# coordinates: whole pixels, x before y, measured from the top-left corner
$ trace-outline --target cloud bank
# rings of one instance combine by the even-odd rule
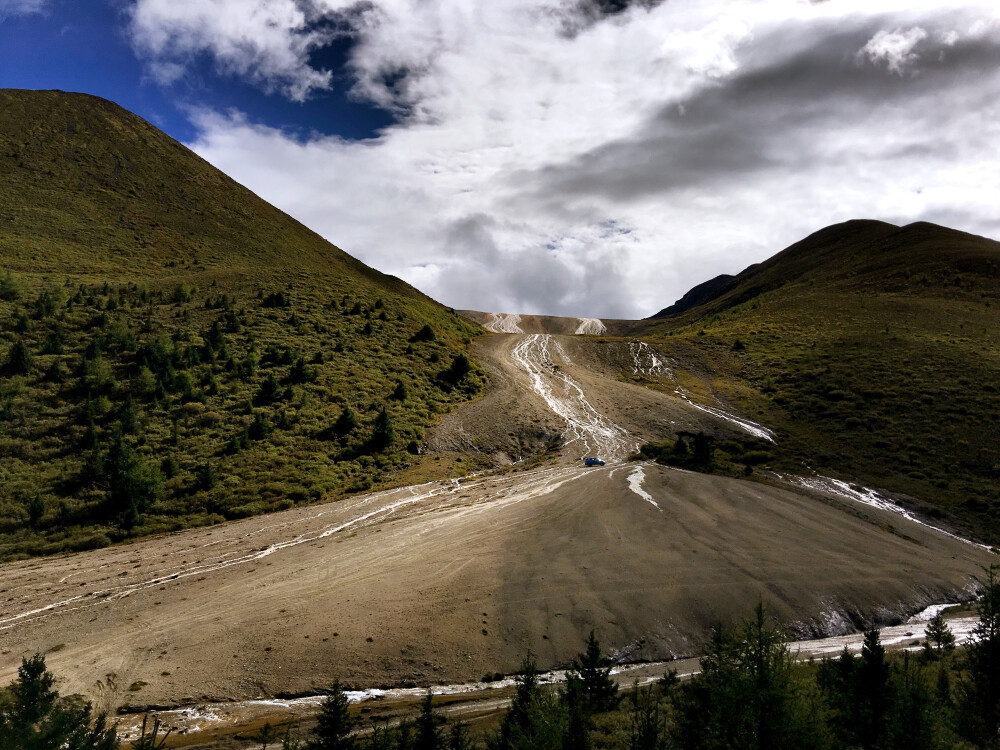
[[[453,0],[137,1],[131,15],[132,42],[156,76],[179,76],[196,57],[209,56],[220,70],[296,101],[325,94],[333,74],[350,76],[351,95],[396,112],[397,123],[368,140],[348,141],[327,135],[295,136],[273,123],[252,122],[239,112],[196,111],[197,153],[365,262],[405,279],[450,306],[509,312],[621,317],[645,316],[673,302],[690,287],[721,272],[736,272],[829,223],[865,216],[900,223],[926,219],[997,237],[1000,228],[1000,16],[991,3],[886,2],[882,3],[772,1],[656,2],[523,0],[476,4]],[[313,52],[346,35],[353,42],[346,72],[314,66]]]

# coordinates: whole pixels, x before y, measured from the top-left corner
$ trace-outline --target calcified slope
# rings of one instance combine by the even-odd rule
[[[507,313],[490,313],[467,310],[459,310],[459,314],[469,320],[479,324],[492,333],[538,333],[584,335],[618,335],[634,327],[634,321],[627,321],[611,319],[583,318],[515,314]]]
[[[996,325],[1000,296],[1000,242],[927,223],[898,227],[883,222],[851,221],[821,230],[733,278],[695,288],[677,315],[669,308],[636,328],[644,339],[696,370],[712,391],[776,431],[785,468],[797,471],[804,464],[822,472],[908,494],[923,512],[992,544],[1000,540],[1000,464],[1000,326]]]
[[[726,430],[738,428],[675,397],[619,381],[639,356],[648,378],[671,379],[662,362],[621,342],[615,357],[579,337],[492,336],[477,351],[500,376],[498,389],[468,411],[496,397],[498,415],[507,393],[529,394],[502,417],[529,424],[544,417],[563,437],[553,465],[528,471],[413,487],[78,555],[5,566],[0,626],[7,654],[0,680],[11,678],[18,656],[42,649],[68,691],[81,690],[105,705],[186,702],[200,696],[241,697],[317,689],[336,676],[358,686],[413,680],[425,683],[474,679],[487,671],[512,670],[529,647],[544,667],[568,661],[593,627],[607,647],[636,659],[695,653],[712,623],[745,613],[762,596],[786,622],[817,632],[869,619],[890,619],[937,600],[969,595],[974,575],[991,557],[978,548],[891,514],[823,492],[720,478],[624,461],[651,422]],[[609,465],[585,471],[578,459],[599,450]]]

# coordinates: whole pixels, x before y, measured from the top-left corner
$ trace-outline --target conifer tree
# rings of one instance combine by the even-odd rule
[[[101,715],[94,719],[91,705],[74,698],[62,698],[54,688],[54,676],[47,670],[42,654],[23,659],[16,680],[11,684],[0,702],[0,750],[52,750],[56,748],[66,748],[72,750],[116,750],[119,745],[114,726],[108,728],[105,716]]]
[[[439,725],[441,719],[434,713],[432,692],[428,691],[421,705],[421,712],[416,720],[415,727],[416,731],[414,745],[414,750],[444,750],[444,745]]]
[[[448,746],[448,750],[472,750],[472,743],[469,737],[468,725],[463,722],[456,722],[452,724],[449,736]]]
[[[333,432],[339,437],[345,437],[356,429],[358,424],[356,416],[349,406],[345,404],[337,420],[333,426]]]
[[[857,683],[856,700],[859,744],[863,748],[877,748],[884,734],[885,718],[889,708],[889,667],[885,657],[885,650],[880,641],[878,628],[873,628],[865,631],[860,661],[856,675]]]
[[[971,741],[985,747],[998,747],[1000,731],[1000,581],[998,577],[998,566],[992,564],[987,572],[985,589],[978,605],[979,619],[966,650],[966,660],[969,678],[963,687],[960,700],[962,734]]]
[[[395,387],[390,397],[391,399],[399,401],[406,401],[408,394],[405,385],[401,380],[397,380]]]
[[[630,735],[628,743],[629,750],[660,750],[664,747],[665,739],[665,717],[661,710],[659,698],[652,685],[642,689],[635,683],[631,695],[629,716],[630,722]]]
[[[33,359],[29,350],[23,342],[17,341],[9,350],[4,369],[6,375],[25,375],[29,373],[33,366]]]
[[[938,611],[932,619],[927,623],[925,634],[928,643],[932,645],[938,652],[955,650],[955,638],[944,618],[941,611]]]
[[[591,630],[584,653],[580,654],[573,662],[573,670],[582,683],[584,708],[589,712],[593,713],[612,710],[618,705],[618,686],[610,676],[611,668],[606,666],[607,662],[602,655],[600,645],[595,636],[595,632]]]
[[[758,604],[753,615],[734,631],[715,629],[701,661],[702,673],[682,684],[673,699],[676,712],[674,736],[675,746],[681,750],[729,750],[734,747],[749,750],[798,750],[802,748],[820,749],[829,745],[817,696],[801,687],[794,672],[794,660],[784,643],[784,635],[767,614],[762,604]]]
[[[525,739],[530,741],[534,734],[531,709],[539,691],[537,670],[533,655],[529,652],[525,657],[516,678],[516,690],[510,706],[501,723],[496,745],[501,750],[506,750],[514,746],[515,739]]]
[[[386,449],[393,444],[395,437],[394,430],[391,419],[385,407],[383,407],[377,416],[373,425],[373,431],[370,442],[371,448],[375,451],[381,451]]]
[[[317,723],[313,730],[314,737],[309,744],[310,750],[353,750],[356,744],[351,734],[355,725],[355,720],[350,714],[348,708],[348,699],[339,681],[334,682],[328,690],[326,699],[322,703]]]

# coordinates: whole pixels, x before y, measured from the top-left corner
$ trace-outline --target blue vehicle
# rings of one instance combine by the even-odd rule
[[[606,462],[596,457],[589,457],[585,459],[585,466],[604,466]]]

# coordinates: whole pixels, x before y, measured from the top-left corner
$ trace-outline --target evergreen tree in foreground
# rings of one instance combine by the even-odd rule
[[[717,627],[701,661],[702,673],[677,687],[675,698],[674,746],[682,750],[798,750],[805,748],[819,750],[830,746],[820,698],[795,670],[794,658],[784,644],[784,634],[767,614],[762,604],[758,604],[752,617],[730,632]]]
[[[856,698],[857,702],[856,717],[859,743],[862,748],[879,748],[885,731],[885,720],[890,707],[889,698],[889,666],[886,661],[885,648],[880,644],[879,632],[876,627],[865,632],[860,661],[856,674],[857,686]]]
[[[992,564],[987,573],[986,585],[978,607],[979,619],[966,650],[966,660],[969,679],[963,686],[960,699],[962,735],[984,748],[1000,748],[1000,581],[998,577],[998,566]]]
[[[927,644],[934,647],[937,652],[950,651],[954,650],[955,646],[955,638],[944,618],[941,611],[938,611],[928,623],[925,632]]]
[[[351,734],[355,726],[355,720],[350,714],[348,708],[348,699],[338,679],[331,686],[327,692],[327,697],[321,706],[317,724],[312,731],[314,736],[309,745],[310,750],[354,750],[356,743]]]
[[[0,750],[51,750],[64,747],[70,750],[116,750],[119,746],[114,726],[108,727],[103,713],[94,720],[91,704],[74,697],[62,698],[54,688],[54,676],[46,669],[43,655],[37,654],[29,659],[23,659],[17,678],[5,692],[0,691]]]
[[[443,738],[439,727],[441,720],[433,711],[433,696],[429,689],[421,705],[421,711],[415,723],[416,733],[414,744],[415,750],[444,750]]]
[[[611,669],[607,665],[607,660],[601,655],[601,648],[593,630],[591,630],[584,653],[580,654],[573,662],[573,672],[568,676],[568,680],[579,679],[582,683],[584,705],[589,712],[594,713],[613,710],[618,705],[618,686],[610,676]]]
[[[540,690],[534,656],[528,653],[516,678],[517,686],[511,705],[503,719],[496,735],[487,742],[489,750],[563,750],[566,731],[565,710],[549,691]]]

